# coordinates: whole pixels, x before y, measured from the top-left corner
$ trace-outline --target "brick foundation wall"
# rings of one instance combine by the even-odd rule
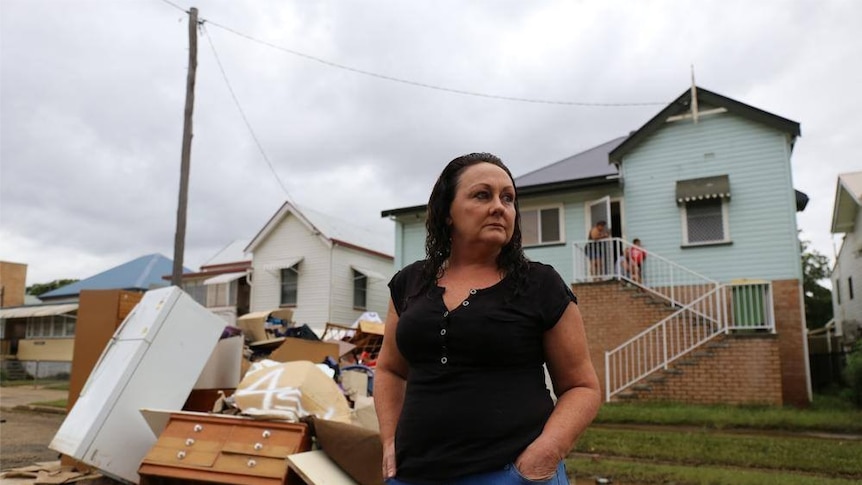
[[[578,298],[578,306],[583,318],[592,361],[595,367],[604,393],[605,383],[604,352],[614,348],[628,340],[638,333],[673,313],[672,309],[665,305],[650,303],[650,299],[644,295],[615,281],[602,282],[573,285],[572,289]]]
[[[638,401],[672,401],[699,404],[735,404],[782,405],[781,367],[778,335],[766,333],[756,333],[749,335],[733,335],[716,337],[704,350],[694,352],[697,356],[682,359],[670,366],[680,374],[666,374],[663,382],[649,382],[651,390],[638,393]]]
[[[704,389],[712,387],[725,391],[733,387],[743,387],[733,395],[723,394],[724,399],[711,401],[718,396],[711,391],[679,390],[678,399],[695,402],[715,402],[789,404],[801,407],[809,405],[807,362],[801,287],[799,280],[772,281],[776,334],[756,334],[746,340],[742,337],[725,339],[727,344],[740,349],[723,349],[720,364],[705,369],[720,369],[719,375],[738,377],[738,381],[729,382],[721,381],[726,377],[718,377],[700,386]],[[604,351],[614,348],[672,313],[669,307],[649,303],[650,300],[614,281],[571,285],[578,298],[580,310],[583,318],[591,356],[604,393]],[[777,352],[778,373],[773,373],[773,352]],[[773,388],[780,385],[780,398],[775,398]],[[761,386],[755,395],[751,392]]]
[[[783,390],[783,400],[785,404],[789,404],[799,407],[807,407],[810,403],[809,392],[808,357],[806,345],[805,325],[802,295],[802,288],[800,280],[777,280],[772,282],[772,287],[776,326],[776,331],[779,341],[781,365],[781,379]]]

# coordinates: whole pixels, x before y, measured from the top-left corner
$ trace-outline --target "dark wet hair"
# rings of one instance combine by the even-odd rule
[[[481,163],[489,163],[503,169],[512,181],[514,188],[515,184],[511,173],[499,157],[489,153],[472,153],[455,158],[444,169],[438,178],[431,193],[427,206],[426,229],[426,259],[423,266],[422,276],[424,288],[432,288],[441,274],[441,270],[451,251],[451,227],[447,222],[460,178],[466,168]],[[527,260],[523,252],[518,201],[516,196],[514,207],[516,211],[514,229],[511,239],[502,249],[497,258],[497,266],[508,275],[515,275],[516,296],[526,278]]]

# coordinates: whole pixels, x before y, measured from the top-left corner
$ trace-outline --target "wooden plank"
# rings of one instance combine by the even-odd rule
[[[287,456],[288,466],[291,470],[295,471],[308,485],[359,485],[337,465],[321,450],[317,450],[295,454]]]

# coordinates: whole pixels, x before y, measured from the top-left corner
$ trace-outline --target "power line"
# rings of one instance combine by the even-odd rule
[[[483,98],[516,102],[540,104],[589,107],[627,107],[650,106],[665,106],[668,102],[617,102],[613,103],[552,100],[518,97],[490,94],[473,91],[451,88],[396,77],[356,68],[331,61],[271,43],[254,37],[208,19],[201,19],[202,23],[207,23],[250,41],[299,57],[331,67],[374,78],[427,89],[456,94]],[[186,11],[169,0],[160,0],[182,11]]]
[[[266,163],[284,192],[289,202],[294,203],[286,186],[275,169],[250,123],[230,83],[212,40],[205,27],[205,23],[201,23],[200,27],[212,50],[217,64],[233,100],[243,120],[263,159]]]
[[[517,97],[489,94],[434,85],[390,76],[344,65],[277,45],[251,36],[215,22],[206,18],[204,21],[233,34],[259,44],[335,68],[375,78],[422,88],[463,95],[493,99],[538,104],[546,104],[591,107],[621,107],[666,105],[666,102],[647,102],[613,103],[566,101],[550,100]]]
[[[188,13],[190,12],[175,3],[174,3],[169,0],[160,0],[163,2],[183,12]]]

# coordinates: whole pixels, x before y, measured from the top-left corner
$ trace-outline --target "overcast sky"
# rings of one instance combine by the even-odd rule
[[[763,1],[400,1],[217,1],[157,0],[2,0],[0,12],[0,259],[28,264],[28,284],[90,276],[142,255],[158,252],[173,258],[188,51],[188,17],[181,11],[195,5],[206,22],[199,38],[185,266],[195,269],[233,240],[252,237],[288,197],[300,204],[392,234],[394,223],[379,217],[382,210],[424,203],[441,168],[457,154],[486,150],[502,156],[516,177],[637,129],[664,107],[660,104],[610,107],[528,103],[460,94],[381,79],[311,59],[416,83],[495,96],[586,103],[668,103],[689,87],[692,63],[699,86],[802,124],[802,134],[792,155],[794,186],[812,197],[808,208],[796,218],[803,235],[822,254],[834,256],[830,225],[837,174],[862,169],[859,143],[862,139],[862,1]]]

